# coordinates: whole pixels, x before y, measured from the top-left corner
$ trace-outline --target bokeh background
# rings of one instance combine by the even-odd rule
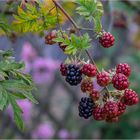
[[[27,100],[19,100],[18,103],[23,110],[23,117],[25,124],[25,133],[18,130],[13,120],[12,112],[10,107],[4,112],[0,112],[0,139],[29,138],[41,138],[48,139],[52,138],[67,139],[74,139],[78,138],[83,139],[118,139],[116,138],[125,139],[140,139],[140,104],[128,108],[125,114],[121,118],[118,123],[109,124],[104,122],[98,122],[92,119],[88,120],[84,120],[79,117],[77,108],[80,97],[85,96],[80,90],[80,87],[70,87],[59,73],[59,65],[67,58],[57,44],[51,46],[44,44],[44,37],[40,37],[39,35],[30,33],[21,35],[17,35],[13,33],[9,38],[0,33],[0,49],[5,50],[13,48],[15,52],[14,57],[15,55],[17,61],[24,61],[26,66],[23,72],[30,73],[37,87],[38,91],[33,93],[39,102],[38,106],[33,104]],[[100,69],[108,69],[114,67],[121,62],[125,62],[131,65],[132,69],[132,73],[130,77],[131,87],[139,93],[140,93],[140,85],[139,87],[140,79],[140,1],[126,0],[102,0],[105,12],[102,21],[104,30],[112,33],[116,39],[115,45],[109,49],[102,48],[94,38],[94,34],[90,31],[81,31],[84,32],[88,32],[93,39],[92,43],[94,47],[89,51]],[[13,0],[0,0],[0,17],[4,15],[5,17],[10,19],[12,15],[9,11],[15,11],[20,1],[14,0],[11,5],[6,3]],[[64,7],[71,15],[78,25],[89,28],[93,28],[92,24],[84,21],[84,19],[75,13],[75,4],[70,4],[69,0],[69,5],[65,3]],[[65,22],[62,26],[63,29],[68,30],[72,25],[66,19]],[[83,57],[87,58],[84,53]],[[69,6],[69,9],[65,7]]]

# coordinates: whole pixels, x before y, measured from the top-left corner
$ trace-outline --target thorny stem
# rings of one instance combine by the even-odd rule
[[[80,30],[76,23],[68,14],[58,2],[54,0],[52,0],[54,4],[58,7],[69,20],[73,25],[75,28],[79,33],[79,35],[80,33],[81,35]],[[95,62],[92,58],[89,52],[87,51],[89,50],[85,50],[85,51],[89,58],[93,65],[94,64],[95,65],[97,69],[97,73],[101,73],[100,72]],[[109,91],[107,87],[104,87],[107,92],[109,93]]]

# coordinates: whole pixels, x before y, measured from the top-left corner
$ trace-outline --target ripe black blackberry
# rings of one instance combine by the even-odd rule
[[[67,69],[66,81],[72,86],[76,86],[77,85],[82,81],[82,74],[80,70],[80,67],[76,65],[72,64],[70,64]]]
[[[79,107],[78,108],[79,112],[79,116],[84,118],[87,119],[91,116],[92,116],[93,108],[94,110],[95,105],[92,99],[88,97],[82,97],[80,102],[79,103]]]

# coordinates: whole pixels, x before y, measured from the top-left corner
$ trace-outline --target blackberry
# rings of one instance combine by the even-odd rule
[[[117,89],[118,90],[124,90],[128,88],[130,83],[129,82],[128,78],[123,74],[119,73],[117,74],[115,74],[112,79],[112,81],[113,87]]]
[[[92,99],[87,97],[82,97],[80,102],[79,103],[79,107],[78,108],[79,112],[79,116],[84,118],[87,119],[91,116],[92,116],[92,113],[95,105]]]
[[[91,92],[93,88],[93,84],[92,80],[88,79],[84,79],[81,84],[81,88],[82,92]]]
[[[102,72],[97,75],[97,82],[99,85],[105,87],[103,86],[107,86],[110,82],[111,80],[109,74],[110,73],[108,73],[104,71]]]
[[[60,71],[62,76],[66,76],[67,74],[67,65],[63,63],[61,63],[60,67]]]
[[[92,64],[85,64],[82,68],[81,70],[83,74],[89,77],[93,77],[96,76],[97,70],[96,66]]]
[[[67,69],[67,73],[66,80],[71,86],[75,86],[79,84],[80,84],[80,83],[82,80],[82,74],[80,70],[80,67],[76,65],[70,64]]]
[[[55,44],[56,42],[52,40],[55,39],[57,36],[56,30],[52,30],[54,31],[48,33],[45,37],[45,43],[51,45]]]
[[[125,75],[126,77],[130,77],[129,76],[131,72],[131,69],[129,65],[126,63],[121,63],[119,64],[118,64],[116,69],[116,73],[121,73]]]
[[[115,40],[114,36],[110,33],[108,32],[104,32],[100,38],[99,36],[99,42],[104,48],[108,48],[114,45],[115,41]]]
[[[94,111],[93,109],[93,118],[98,121],[100,121],[104,120],[106,115],[104,110],[105,109],[99,106],[98,105],[95,109]]]
[[[109,116],[111,118],[116,117],[118,113],[118,106],[116,102],[112,101],[110,101],[106,102],[106,104],[104,106],[104,111],[106,112],[107,116]]]
[[[139,98],[137,93],[131,89],[126,89],[124,92],[124,94],[123,99],[125,104],[129,106],[137,104],[139,102]]]

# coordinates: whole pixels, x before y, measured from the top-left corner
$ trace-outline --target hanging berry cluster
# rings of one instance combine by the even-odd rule
[[[138,103],[138,94],[134,91],[128,88],[130,84],[129,79],[128,79],[131,73],[131,69],[129,65],[126,63],[121,63],[117,65],[115,69],[110,70],[106,71],[104,70],[100,72],[95,64],[78,60],[79,61],[74,61],[70,61],[65,63],[60,64],[60,69],[61,75],[65,77],[66,82],[72,86],[76,86],[80,84],[82,92],[86,93],[87,97],[82,97],[78,108],[79,112],[79,116],[84,118],[87,119],[92,116],[95,120],[99,121],[104,120],[107,122],[116,122],[118,121],[120,116],[125,112],[126,108],[126,106],[129,106],[134,105]],[[111,47],[114,43],[115,39],[113,35],[109,33],[103,32],[102,36],[99,37],[99,42],[102,46],[106,48]],[[56,31],[53,31],[53,32],[49,33],[45,38],[47,43],[51,45],[55,43],[53,39],[58,35],[54,35],[54,32],[56,33]],[[60,42],[58,43],[59,47],[64,51],[67,46]],[[94,81],[97,81],[97,84],[102,88],[100,91],[95,88],[97,87],[94,87]],[[108,87],[113,90],[111,90],[110,92],[108,88],[107,88]],[[65,46],[64,48],[61,46]]]
[[[91,47],[91,42],[90,44],[91,39],[87,33],[82,35],[78,27],[74,21],[66,12],[63,8],[57,1],[53,0],[54,4],[55,2],[56,9],[59,8],[74,26],[75,30],[70,31],[69,35],[65,32],[61,30],[61,29],[57,31],[53,31],[49,33],[45,36],[45,43],[51,45],[57,43],[64,53],[69,55],[72,57],[60,65],[60,70],[61,74],[65,79],[68,84],[72,86],[76,86],[80,85],[82,91],[86,96],[81,98],[78,108],[80,117],[87,119],[92,116],[95,120],[100,121],[104,120],[107,122],[117,122],[122,114],[126,111],[126,107],[137,104],[139,100],[136,92],[129,88],[130,84],[129,79],[128,79],[131,73],[131,67],[126,63],[121,63],[117,65],[115,69],[112,69],[107,71],[103,70],[100,72],[96,64],[90,55],[87,49]],[[99,16],[103,15],[103,10],[102,5],[99,1],[88,1],[83,4],[81,0],[80,4],[81,6],[77,9],[79,14],[85,16],[88,21],[91,17],[89,16],[95,16],[94,19],[96,20],[95,25],[96,36],[101,46],[105,48],[108,48],[113,46],[115,42],[115,37],[110,33],[102,30],[101,22],[96,18],[96,14],[93,14],[96,11],[98,13],[99,11]],[[81,59],[81,54],[83,51],[87,54],[90,60],[86,61],[83,59]],[[90,2],[91,10],[85,9],[88,11],[83,11],[83,6],[84,8],[87,4],[89,8],[89,2]],[[98,91],[95,85],[94,86],[95,80],[100,87],[102,87]],[[97,9],[91,9],[96,6],[93,5],[97,5]],[[77,33],[78,31],[78,35],[76,35]]]

